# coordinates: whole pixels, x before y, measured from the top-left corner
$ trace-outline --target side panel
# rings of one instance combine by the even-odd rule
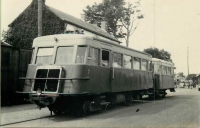
[[[140,71],[125,69],[116,69],[118,68],[114,69],[114,78],[111,83],[111,92],[115,92],[128,91],[139,90],[143,90],[148,89],[153,87],[152,76],[152,72],[146,71]]]
[[[166,75],[162,75],[161,82],[162,80],[162,86],[161,84],[160,89],[165,89],[174,88],[174,81],[173,76]]]
[[[100,68],[100,72],[99,70],[94,72],[96,73],[91,77],[95,77],[96,81],[90,81],[100,86],[100,92],[102,93],[106,92],[110,92],[110,88],[111,84],[110,81],[111,83],[111,71],[109,67],[97,67]],[[101,75],[98,74],[101,73]]]
[[[165,75],[161,75],[155,74],[154,77],[154,85],[156,90],[157,90],[167,89],[174,88],[174,81],[173,76]]]
[[[65,80],[62,93],[74,94],[79,93],[100,93],[109,92],[110,90],[109,82],[110,76],[110,72],[109,68],[105,68],[98,66],[79,65],[76,65],[72,66],[65,66],[66,72],[66,78],[83,78],[88,77],[91,79],[87,80]],[[101,75],[102,74],[104,75]]]

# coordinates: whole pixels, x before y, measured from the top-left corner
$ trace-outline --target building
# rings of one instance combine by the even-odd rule
[[[79,19],[53,8],[48,6],[45,4],[45,0],[43,0],[43,8],[42,12],[43,14],[42,23],[43,25],[42,30],[43,35],[48,35],[65,33],[67,34],[72,33],[87,34],[91,34],[95,36],[96,37],[103,38],[106,40],[110,40],[115,41],[119,43],[122,43],[105,31],[105,30],[84,21],[84,15],[81,16],[83,20]],[[9,25],[10,28],[8,32],[9,37],[5,40],[10,44],[11,44],[15,47],[19,48],[23,48],[30,49],[32,45],[33,39],[37,37],[38,35],[38,0],[32,0],[31,4],[11,23]],[[105,23],[102,23],[102,26],[106,26]]]

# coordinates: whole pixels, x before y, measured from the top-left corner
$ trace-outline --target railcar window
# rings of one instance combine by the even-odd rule
[[[30,64],[31,63],[32,64],[33,63],[33,59],[35,51],[35,48],[32,49],[32,55]]]
[[[70,46],[72,47],[58,47],[56,56],[56,60],[55,63],[58,64],[67,64],[72,63],[74,48],[75,47]]]
[[[142,70],[146,71],[147,69],[147,60],[142,59],[141,64],[141,70]]]
[[[169,74],[168,73],[168,70],[166,69],[168,69],[165,65],[165,75]]]
[[[150,61],[148,61],[148,70],[150,71],[154,70],[152,69],[153,65],[152,67],[152,62]]]
[[[53,48],[39,48],[38,51],[36,60],[36,64],[42,63],[43,64],[50,64],[52,60],[53,52]]]
[[[133,64],[133,69],[138,70],[140,70],[140,65],[141,61],[140,63],[140,58],[134,57]]]
[[[116,53],[114,53],[114,59],[113,66],[119,68],[123,67],[122,66],[122,54]]]
[[[168,67],[168,75],[171,75],[171,69],[172,68]]]
[[[102,63],[101,61],[102,65],[103,66],[104,66],[108,67],[109,65],[109,51],[102,50]]]
[[[174,75],[174,68],[172,66],[171,70],[171,74]]]
[[[97,65],[98,67],[99,63],[99,49],[94,48],[90,47],[89,50],[88,59],[87,63],[90,65]]]
[[[162,66],[162,74],[165,75],[165,66]]]
[[[163,68],[162,67],[163,71],[163,75],[167,75],[167,67],[166,66],[162,66]]]
[[[131,56],[124,55],[124,68],[131,69],[132,61]]]
[[[80,63],[78,64],[82,63],[86,62],[83,60],[85,60],[86,52],[87,47],[85,46],[78,46],[77,51],[76,59],[76,63]]]

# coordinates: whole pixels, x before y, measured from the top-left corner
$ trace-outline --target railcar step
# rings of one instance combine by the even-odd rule
[[[174,88],[169,90],[171,91],[169,92],[176,92]]]

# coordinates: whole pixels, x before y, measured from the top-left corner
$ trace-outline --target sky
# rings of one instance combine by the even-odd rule
[[[187,63],[187,56],[188,54],[189,66],[189,74],[200,74],[200,7],[200,0],[141,0],[140,10],[142,10],[142,14],[144,14],[144,18],[138,21],[138,26],[136,30],[130,38],[130,48],[142,51],[147,48],[154,47],[168,51],[171,55],[172,60],[176,67],[175,71],[176,73],[183,72],[185,76],[188,74]],[[32,0],[1,0],[1,32],[8,29],[8,25],[30,4]],[[103,0],[46,0],[46,5],[50,6],[80,19],[80,14],[82,14],[87,5],[93,5],[94,2],[99,3]],[[134,0],[125,0],[125,2],[130,2],[134,4]],[[121,45],[125,45],[125,41],[122,39],[123,44]]]

